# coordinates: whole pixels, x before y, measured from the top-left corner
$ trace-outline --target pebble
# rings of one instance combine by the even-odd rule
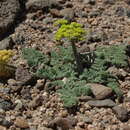
[[[29,128],[29,124],[28,124],[27,120],[22,117],[17,117],[15,123],[16,126],[20,128]]]
[[[66,9],[62,9],[60,12],[61,16],[65,17],[63,18],[66,19],[69,21],[72,21],[74,18],[74,10],[71,8],[64,8]]]
[[[128,121],[129,117],[128,119],[128,110],[126,108],[118,106],[116,106],[112,108],[113,111],[116,115],[119,120],[123,122],[126,121]]]
[[[5,40],[0,41],[0,50],[7,49],[12,49],[12,48],[14,44],[13,40],[9,37],[7,38],[3,39]]]

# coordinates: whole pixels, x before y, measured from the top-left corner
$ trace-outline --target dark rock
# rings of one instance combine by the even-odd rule
[[[29,73],[28,69],[25,68],[21,66],[20,66],[16,69],[15,78],[17,82],[18,80],[17,84],[21,85],[25,85],[30,84],[34,82],[33,76]]]
[[[0,41],[2,38],[4,34],[8,32],[14,23],[17,17],[18,16],[21,9],[20,10],[20,5],[19,0],[1,0],[0,3]]]
[[[7,101],[1,98],[0,99],[0,109],[7,110],[11,109],[12,107],[12,102],[11,101]]]
[[[12,49],[12,48],[14,44],[13,40],[9,37],[10,38],[5,38],[4,40],[0,41],[0,50],[7,49]]]
[[[29,89],[29,87],[25,87],[23,88],[22,88],[21,92],[20,92],[22,97],[27,100],[27,99],[31,99],[30,87]]]
[[[0,125],[5,126],[3,127],[9,128],[12,124],[13,126],[13,122],[11,122],[7,120],[3,117],[0,117]]]
[[[116,115],[119,120],[123,122],[126,121],[128,121],[128,112],[126,108],[118,106],[116,106],[112,108],[113,111]]]
[[[93,94],[94,95],[96,99],[105,99],[106,98],[112,94],[112,89],[103,85],[94,83],[89,83],[86,85],[90,86],[91,89]]]
[[[47,7],[50,7],[54,5],[57,6],[60,4],[55,0],[28,0],[28,2],[26,4],[26,8],[30,13],[30,11],[33,12],[37,10],[41,10]]]
[[[70,117],[66,118],[59,118],[61,117],[57,118],[51,121],[48,125],[48,127],[55,129],[57,129],[57,127],[59,127],[63,130],[68,130],[72,128],[74,127],[72,126],[75,126],[77,122],[77,120],[71,117],[69,118]]]
[[[115,0],[105,0],[103,2],[105,5],[110,4],[108,5],[113,5],[115,2]]]
[[[115,12],[116,15],[120,17],[120,16],[124,16],[125,14],[125,9],[122,7],[117,7],[116,11]]]
[[[109,108],[116,106],[116,103],[109,99],[104,99],[106,100],[98,100],[88,101],[87,104],[93,107],[111,107]]]

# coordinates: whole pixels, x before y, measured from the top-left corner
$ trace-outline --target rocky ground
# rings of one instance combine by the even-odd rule
[[[112,92],[105,86],[94,84],[92,88],[97,100],[93,99],[90,97],[80,97],[80,101],[77,108],[69,109],[65,108],[58,94],[54,92],[48,92],[40,88],[47,86],[44,79],[37,79],[35,83],[32,82],[33,78],[29,72],[26,61],[21,58],[21,49],[25,47],[31,47],[37,49],[46,54],[50,52],[56,44],[54,37],[55,29],[53,26],[53,22],[58,19],[63,18],[83,24],[85,29],[88,30],[87,39],[78,46],[81,48],[88,47],[93,50],[98,46],[116,44],[130,44],[130,0],[0,0],[0,50],[5,49],[14,49],[15,54],[11,63],[18,68],[14,77],[9,78],[6,83],[0,82],[0,130],[130,130],[130,81],[130,72],[122,69],[118,70],[111,70],[119,74],[123,77],[123,80],[119,80],[120,86],[124,93],[124,99],[122,103],[107,98],[107,95]]]

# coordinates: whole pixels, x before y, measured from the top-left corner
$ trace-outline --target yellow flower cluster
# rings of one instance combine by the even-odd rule
[[[7,64],[10,59],[13,55],[14,54],[12,50],[0,50],[0,63],[2,63]]]

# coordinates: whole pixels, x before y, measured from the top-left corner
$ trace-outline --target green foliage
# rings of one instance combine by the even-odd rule
[[[80,78],[85,80],[90,83],[100,83],[112,88],[114,92],[115,92],[118,97],[121,97],[123,94],[119,88],[119,85],[117,81],[117,78],[109,73],[107,70],[110,66],[123,67],[127,67],[128,65],[127,61],[128,57],[125,54],[125,52],[126,46],[122,45],[117,45],[119,46],[113,45],[109,47],[99,47],[95,52],[95,60],[91,67],[89,69],[85,69],[83,74],[80,77]]]
[[[77,78],[77,74],[76,67],[73,54],[72,49],[71,47],[61,47],[61,46],[56,50],[58,51],[52,51],[51,53],[50,60],[48,57],[36,50],[27,48],[23,50],[23,57],[27,60],[30,67],[37,66],[36,74],[37,76],[51,80],[50,88],[52,86],[59,86],[62,88],[61,89],[57,91],[61,94],[61,99],[63,100],[65,107],[71,107],[77,104],[78,102],[78,97],[82,95],[90,95],[91,93],[89,86],[86,86],[86,83],[99,83],[107,86],[112,88],[115,93],[118,97],[122,97],[122,92],[119,87],[119,83],[117,81],[117,77],[114,76],[107,71],[107,70],[110,66],[123,67],[127,67],[127,57],[125,54],[125,46],[120,45],[116,46],[117,45],[113,46],[96,48],[98,49],[93,53],[95,53],[94,57],[89,56],[91,57],[93,61],[90,66],[90,64],[89,63],[89,68],[85,68],[82,74]],[[67,81],[65,83],[61,80],[66,77]],[[87,62],[87,60],[81,59],[84,61],[82,62]],[[82,58],[87,58],[83,56]]]
[[[25,48],[22,50],[22,54],[23,58],[27,60],[29,66],[32,67],[37,66],[44,63],[45,64],[49,62],[49,58],[45,55],[38,51],[32,48]]]
[[[74,60],[72,52],[72,48],[70,47],[66,48],[62,47],[59,47],[59,51],[56,52],[54,51],[51,52],[51,57],[50,64],[45,66],[37,71],[37,75],[41,75],[39,76],[42,77],[52,80],[59,79],[66,77],[69,77],[75,73],[74,70]]]
[[[67,38],[67,40],[72,41],[76,41],[80,40],[80,41],[84,39],[84,35],[86,34],[86,31],[83,29],[81,24],[75,22],[69,23],[71,24],[67,23],[66,19],[64,22],[64,20],[62,21],[57,21],[57,23],[62,23],[61,26],[58,30],[55,35],[55,39],[58,41],[62,40],[63,38]]]
[[[68,78],[66,83],[62,83],[62,89],[59,90],[59,92],[61,95],[61,99],[63,100],[65,108],[66,107],[72,107],[78,103],[78,96],[79,98],[82,94],[82,96],[91,95],[91,90],[88,85],[87,87],[86,85],[86,81],[81,80],[83,81],[74,80],[77,78],[70,78],[69,80]]]
[[[126,46],[124,45],[117,45],[119,46],[115,45],[114,45],[107,47],[103,47],[97,48],[96,53],[96,55],[102,60],[103,58],[104,64],[111,65],[109,66],[115,65],[117,67],[125,67],[128,65],[127,61],[128,57],[127,58],[126,53],[125,49],[126,51]]]

